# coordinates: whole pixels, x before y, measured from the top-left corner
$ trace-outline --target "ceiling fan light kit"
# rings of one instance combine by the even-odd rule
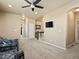
[[[25,1],[30,5],[22,6],[22,8],[31,7],[32,11],[34,11],[35,7],[38,8],[43,9],[45,7],[38,5],[37,4],[42,0],[37,0],[31,3],[31,2],[27,0],[23,0]]]

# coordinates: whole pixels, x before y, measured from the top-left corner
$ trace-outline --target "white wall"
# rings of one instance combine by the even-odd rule
[[[0,37],[1,36],[5,38],[19,38],[20,36],[20,25],[21,27],[20,20],[20,16],[18,15],[13,14],[4,12],[0,12],[0,21],[2,24],[0,27],[0,29],[2,29],[0,32],[1,32],[3,33],[0,33]],[[2,20],[2,21],[1,22],[1,20]]]
[[[7,38],[20,38],[21,22],[23,22],[21,20],[21,16],[10,13],[2,12],[0,12],[0,36]],[[23,24],[23,37],[26,37],[26,39],[29,35],[29,39],[36,37],[35,36],[35,20],[33,19],[29,19],[31,18],[27,19],[26,20]],[[29,22],[29,23],[28,24],[28,22]]]
[[[79,0],[74,0],[72,1],[67,4],[63,5],[55,10],[55,11],[52,12],[47,14],[47,15],[44,16],[45,21],[44,20],[44,24],[45,26],[45,22],[50,21],[51,19],[54,23],[54,27],[52,28],[48,28],[44,27],[45,32],[43,33],[45,33],[44,38],[46,39],[42,39],[45,41],[55,45],[63,49],[67,48],[66,47],[67,34],[68,28],[67,29],[68,24],[67,21],[68,21],[67,17],[69,10],[73,9],[71,8],[79,7],[79,2],[78,4]]]

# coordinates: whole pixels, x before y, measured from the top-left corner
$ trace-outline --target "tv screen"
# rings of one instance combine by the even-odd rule
[[[53,27],[53,21],[48,21],[50,22],[46,22],[46,28],[50,28]]]

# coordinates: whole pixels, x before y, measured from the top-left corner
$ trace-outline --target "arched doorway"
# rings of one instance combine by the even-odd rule
[[[77,18],[79,15],[78,15],[77,17],[77,12],[79,14],[79,12],[78,7],[71,9],[68,13],[68,25],[67,36],[66,47],[68,48],[73,46],[74,44],[75,46],[75,42],[76,44],[79,38],[78,35],[79,35],[78,32],[79,29],[77,25],[79,25],[79,22],[77,22]]]

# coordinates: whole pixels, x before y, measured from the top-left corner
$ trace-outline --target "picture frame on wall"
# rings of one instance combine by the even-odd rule
[[[35,25],[36,29],[41,29],[41,25]]]

